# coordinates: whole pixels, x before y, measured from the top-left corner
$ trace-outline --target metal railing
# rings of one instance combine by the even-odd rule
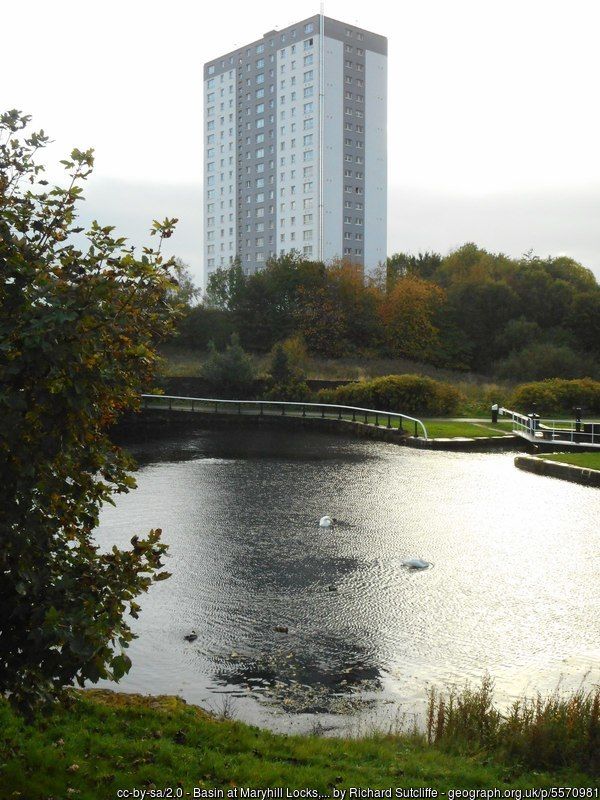
[[[561,444],[585,445],[594,447],[600,447],[600,421],[588,421],[556,420],[541,418],[536,415],[526,415],[504,408],[499,408],[499,414],[512,418],[513,432],[533,441]]]
[[[398,412],[386,411],[349,406],[303,402],[244,400],[231,400],[142,394],[142,408],[211,413],[243,414],[257,416],[292,416],[306,418],[359,422],[380,427],[380,419],[384,422],[383,427],[403,431],[414,430],[414,436],[418,437],[421,430],[424,439],[428,438],[427,429],[421,420]]]

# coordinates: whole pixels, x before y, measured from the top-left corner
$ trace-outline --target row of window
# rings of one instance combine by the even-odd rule
[[[211,245],[207,245],[207,254],[212,255],[216,252],[215,248],[217,247],[213,244],[209,244]],[[235,243],[231,240],[227,249],[232,253],[235,249]],[[221,243],[220,248],[220,252],[225,252],[225,243]]]
[[[279,35],[279,44],[284,45],[287,41],[296,39],[297,35],[297,30],[293,29],[289,34],[283,33]],[[356,38],[359,42],[364,40],[364,34],[357,31],[355,35],[351,29],[346,29],[345,34],[347,38],[353,38],[356,34]],[[264,41],[254,46],[254,54],[259,56],[265,53],[266,46]],[[304,36],[314,32],[315,28],[313,23],[307,23],[304,27]],[[214,75],[217,66],[214,64],[208,67],[208,75]],[[247,48],[245,53],[247,58],[251,58],[253,54],[253,48]],[[269,48],[274,48],[277,40],[273,37],[268,42]],[[235,55],[229,56],[228,63],[233,66]],[[345,48],[347,52],[352,52],[353,47],[346,43]],[[225,68],[227,62],[226,59],[221,59],[221,68]],[[363,55],[365,51],[358,47],[356,49],[357,54]]]
[[[363,211],[364,207],[362,202],[345,199],[344,206],[345,210],[352,209],[356,211]],[[314,197],[308,197],[303,199],[302,206],[304,212],[308,212],[312,210],[314,205]],[[215,203],[207,203],[207,214],[213,214],[215,211]],[[216,220],[212,215],[207,218],[207,226],[210,228],[214,226]],[[287,206],[286,202],[280,202],[279,207],[280,214],[284,214],[287,210]],[[289,211],[296,211],[296,200],[291,200],[289,204]],[[355,217],[354,225],[363,225],[363,217]],[[347,224],[352,224],[352,217],[346,214],[343,221]],[[264,217],[264,209],[261,208],[256,210],[256,216]],[[276,212],[272,204],[269,208],[269,214],[272,215]],[[249,208],[246,212],[246,218],[251,218],[252,213]],[[228,216],[229,221],[233,222],[233,215],[231,212]],[[233,200],[229,200],[229,208],[233,208]],[[296,223],[293,215],[290,219],[292,225]],[[224,201],[221,201],[220,206],[222,211],[224,208]],[[285,218],[281,217],[281,224],[285,225]],[[224,223],[224,215],[221,215],[220,222]],[[305,224],[306,222],[306,213],[304,213]]]
[[[313,223],[314,216],[311,212],[302,215],[302,224],[306,226]],[[363,240],[363,233],[353,234],[347,231],[344,234],[344,239],[348,240],[353,238],[357,240]],[[345,216],[344,220],[345,224],[353,224],[363,226],[363,218],[355,218],[354,224],[351,217]],[[264,222],[258,222],[254,224],[255,233],[264,233],[265,227]],[[210,242],[214,242],[217,231],[208,229],[206,239]],[[313,234],[312,229],[302,231],[304,240],[311,239]],[[289,227],[296,227],[296,216],[289,217]],[[252,232],[254,226],[250,223],[245,224],[245,230],[247,234]],[[234,236],[234,228],[230,226],[227,230],[227,234],[230,239]],[[286,228],[286,218],[279,219],[279,228]],[[256,237],[256,247],[260,247],[264,241],[262,237]],[[226,229],[221,227],[219,235],[222,240],[226,235]],[[274,230],[274,222],[271,218],[269,222],[269,229]],[[214,224],[214,218],[207,218],[207,225]],[[293,242],[295,238],[295,232],[293,231],[288,234]],[[280,237],[281,242],[285,240],[285,232],[281,232]],[[270,236],[268,241],[271,243],[274,237]],[[248,238],[246,246],[250,247],[250,241]],[[222,245],[226,244],[222,241]]]
[[[208,91],[206,99],[207,103],[215,102],[216,96],[216,91]],[[228,93],[233,95],[234,91],[234,85],[232,82],[228,87]],[[225,89],[221,87],[219,95],[221,98],[225,98]]]
[[[254,54],[259,56],[265,53],[266,47],[264,41],[254,46]],[[227,59],[221,59],[221,68],[225,67],[227,63],[233,65],[236,57],[233,55]],[[304,26],[304,36],[314,32],[314,23],[309,23]],[[282,33],[279,38],[279,44],[285,44],[287,40],[288,34]],[[217,66],[214,64],[208,67],[208,75],[214,75]],[[294,40],[297,36],[297,30],[293,29],[289,34],[289,39]],[[245,54],[247,58],[251,58],[253,54],[253,48],[247,48]],[[268,43],[269,47],[274,49],[276,41],[275,38],[271,38]]]

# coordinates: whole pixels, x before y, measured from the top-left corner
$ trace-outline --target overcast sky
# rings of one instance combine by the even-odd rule
[[[531,248],[540,255],[568,253],[600,274],[600,46],[600,3],[596,0],[521,0],[326,0],[325,14],[386,35],[389,40],[389,252],[434,249],[444,253],[468,240],[517,257]],[[153,217],[178,216],[182,220],[171,242],[174,252],[188,262],[199,280],[202,272],[202,63],[271,31],[318,12],[318,3],[267,1],[206,3],[199,0],[30,0],[27,4],[2,0],[0,109],[19,107],[56,140],[47,157],[58,161],[74,146],[96,149],[96,171],[87,188],[86,218],[117,225],[121,232],[140,244]]]

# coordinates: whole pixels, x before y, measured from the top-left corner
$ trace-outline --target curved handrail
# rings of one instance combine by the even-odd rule
[[[596,426],[600,427],[600,423],[591,420],[587,423],[565,419],[557,420],[535,417],[501,407],[498,412],[504,416],[510,416],[514,432],[533,442],[543,439],[549,440],[555,444],[565,443],[570,444],[589,445],[597,449],[600,445],[600,435],[596,430]],[[590,431],[586,430],[586,424],[590,424]]]
[[[235,400],[164,395],[150,394],[141,394],[143,401],[152,400],[184,401],[212,404],[228,404],[234,406],[248,405],[263,406],[281,406],[285,407],[331,409],[341,411],[348,411],[355,416],[357,412],[370,415],[381,416],[403,420],[413,423],[416,431],[418,425],[422,431],[424,439],[428,439],[427,429],[421,420],[398,412],[387,411],[342,405],[334,404],[288,401],[266,400]]]

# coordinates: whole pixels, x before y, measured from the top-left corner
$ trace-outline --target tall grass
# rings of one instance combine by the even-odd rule
[[[520,763],[530,768],[553,769],[576,766],[593,774],[600,774],[600,686],[585,690],[582,684],[578,690],[570,694],[562,694],[558,688],[547,697],[525,698],[516,702],[504,713],[500,712],[493,702],[494,683],[489,676],[484,676],[478,689],[467,686],[461,691],[453,689],[443,693],[431,687],[428,694],[426,731],[428,743],[455,752],[496,752],[512,763]]]

